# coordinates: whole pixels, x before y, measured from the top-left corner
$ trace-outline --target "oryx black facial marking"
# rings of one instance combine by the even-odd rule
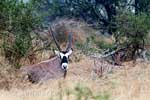
[[[61,60],[61,64],[64,63],[68,63],[68,58],[65,56],[63,56]]]
[[[68,58],[67,54],[66,56],[67,52],[62,52],[61,54],[60,52],[61,64],[62,68],[65,70],[69,69],[68,68]]]
[[[71,55],[72,51],[72,49],[71,49],[67,51],[62,51],[58,52],[60,51],[55,51],[55,52],[59,57],[61,61],[60,64],[62,68],[62,69],[67,70],[68,69],[69,57]]]

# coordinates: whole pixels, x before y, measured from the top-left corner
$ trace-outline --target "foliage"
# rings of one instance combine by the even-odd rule
[[[94,27],[102,29],[109,29],[111,31],[110,29],[112,24],[111,23],[113,20],[116,13],[116,7],[114,6],[118,6],[118,2],[121,0],[108,0],[110,1],[104,0],[73,0],[75,1],[69,0],[36,0],[32,0],[36,5],[37,8],[38,6],[38,11],[42,12],[40,13],[45,13],[46,16],[44,18],[45,22],[50,21],[52,21],[59,17],[65,17],[81,19],[85,20],[88,23],[93,25]]]
[[[0,36],[3,40],[2,46],[6,59],[13,63],[17,63],[17,67],[21,59],[27,55],[28,51],[32,50],[32,43],[33,38],[31,34],[34,29],[40,27],[41,23],[46,26],[51,21],[52,21],[58,17],[80,18],[93,25],[97,26],[98,30],[107,30],[108,33],[115,33],[116,40],[116,44],[119,44],[121,46],[132,44],[133,47],[139,48],[139,46],[144,44],[149,28],[150,19],[148,14],[143,14],[149,12],[149,4],[150,6],[149,0],[135,0],[135,13],[131,14],[130,13],[118,14],[117,10],[124,4],[127,8],[128,3],[123,0],[67,0],[30,0],[24,4],[23,0],[0,0]],[[113,48],[113,46],[105,43],[103,40],[93,40],[90,36],[85,43],[77,43],[77,47],[81,48],[83,52],[88,53],[97,51],[90,45],[93,43],[99,48],[107,49],[108,48]],[[62,34],[62,37],[59,36],[60,39],[64,38]],[[136,9],[137,11],[139,13],[136,13]],[[125,10],[120,11],[124,12]]]
[[[132,50],[130,50],[131,54],[134,56],[136,52],[140,49],[142,49],[143,51],[145,43],[147,35],[148,35],[148,31],[150,30],[150,16],[147,14],[142,13],[137,15],[129,13],[123,13],[125,14],[121,14],[116,17],[117,29],[117,33],[115,34],[116,42],[116,43],[119,49],[121,47],[132,48]]]
[[[57,99],[62,100],[66,100],[67,97],[67,100],[69,100],[73,98],[73,99],[78,100],[110,100],[110,96],[111,97],[108,91],[107,93],[106,91],[97,93],[92,91],[90,88],[80,83],[79,83],[72,89],[68,88],[70,89],[66,88],[64,89],[61,84],[60,82],[59,87],[59,91],[57,95],[59,96],[53,97],[53,96],[49,99],[52,100],[59,100]]]
[[[84,42],[76,42],[76,45],[77,49],[81,50],[84,54],[88,55],[95,52],[99,52],[98,51],[97,49],[93,47],[93,41],[92,37],[86,38],[86,41]]]
[[[149,13],[150,13],[150,0],[135,0],[135,13],[138,14],[142,12]]]
[[[116,31],[116,27],[115,29],[116,24],[114,23],[115,21],[115,17],[117,14],[117,9],[120,9],[123,5],[126,7],[131,6],[129,7],[136,10],[136,5],[137,3],[138,10],[142,12],[146,11],[149,9],[149,0],[135,0],[134,4],[132,0],[129,2],[122,0],[83,0],[73,0],[75,1],[69,0],[31,0],[32,3],[37,10],[38,14],[41,13],[42,13],[45,23],[48,24],[47,22],[52,21],[59,17],[63,17],[76,18],[82,19],[86,21],[87,23],[91,24],[96,28],[104,30],[111,34]],[[135,7],[132,6],[135,5]]]
[[[111,50],[115,48],[114,44],[112,43],[108,43],[105,39],[101,38],[98,38],[93,35],[91,36],[89,36],[88,39],[87,37],[85,42],[78,42],[80,41],[76,42],[76,45],[77,49],[81,50],[83,54],[84,53],[86,55],[90,55],[96,53],[100,53],[105,50],[110,49],[111,49]]]
[[[120,38],[118,40],[119,43],[124,43],[126,42],[131,43],[135,41],[136,43],[136,41],[139,42],[143,42],[143,40],[145,41],[147,35],[150,28],[150,16],[145,14],[133,15],[135,14],[124,13],[126,14],[124,14],[117,16],[117,24],[118,34],[115,35],[119,37],[116,38]]]
[[[1,6],[0,7],[1,8],[0,11],[1,22],[0,27],[0,33],[2,37],[3,41],[2,47],[4,51],[5,57],[8,60],[14,65],[17,67],[17,66],[21,66],[19,64],[22,57],[24,57],[32,46],[32,40],[31,31],[40,24],[39,21],[40,23],[39,17],[35,17],[34,15],[34,11],[35,11],[33,6],[30,2],[28,3],[23,3],[23,1],[7,0],[3,0],[1,1],[0,2]]]
[[[95,42],[96,46],[101,49],[106,49],[104,50],[110,49],[114,47],[113,44],[109,44],[105,42],[107,41],[102,40],[98,40],[96,41]]]

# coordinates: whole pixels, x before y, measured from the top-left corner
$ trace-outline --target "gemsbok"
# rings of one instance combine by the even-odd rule
[[[21,73],[22,71],[23,75],[28,76],[25,78],[27,78],[33,83],[37,83],[41,81],[48,80],[50,79],[64,77],[65,79],[67,72],[69,60],[69,56],[72,54],[73,50],[71,47],[72,45],[72,33],[69,34],[68,39],[68,45],[66,49],[64,50],[61,49],[59,44],[58,43],[58,42],[55,37],[54,31],[52,29],[50,25],[50,28],[48,30],[48,34],[52,34],[51,35],[58,49],[58,51],[56,50],[54,51],[56,55],[56,56],[49,59],[45,61],[40,62],[40,63],[28,66],[21,67]]]

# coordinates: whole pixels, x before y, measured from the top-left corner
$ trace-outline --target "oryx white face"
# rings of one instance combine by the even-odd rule
[[[67,51],[61,51],[63,52],[57,51],[55,51],[55,54],[59,56],[61,60],[61,65],[62,69],[67,70],[68,68],[68,61],[69,57],[72,53],[73,50],[71,49]]]

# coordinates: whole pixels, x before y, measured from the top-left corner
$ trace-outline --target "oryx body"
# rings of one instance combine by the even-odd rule
[[[28,66],[25,66],[21,68],[21,72],[22,72],[26,75],[27,75],[29,80],[33,82],[38,82],[44,80],[46,80],[54,78],[58,78],[63,76],[65,77],[67,72],[69,60],[69,56],[71,55],[72,51],[73,51],[71,47],[72,37],[72,33],[69,34],[69,38],[68,45],[66,50],[62,51],[54,35],[54,33],[51,28],[50,26],[49,33],[51,33],[51,34],[58,49],[58,51],[55,50],[54,53],[55,51],[56,56],[48,60],[40,62],[40,63]]]

